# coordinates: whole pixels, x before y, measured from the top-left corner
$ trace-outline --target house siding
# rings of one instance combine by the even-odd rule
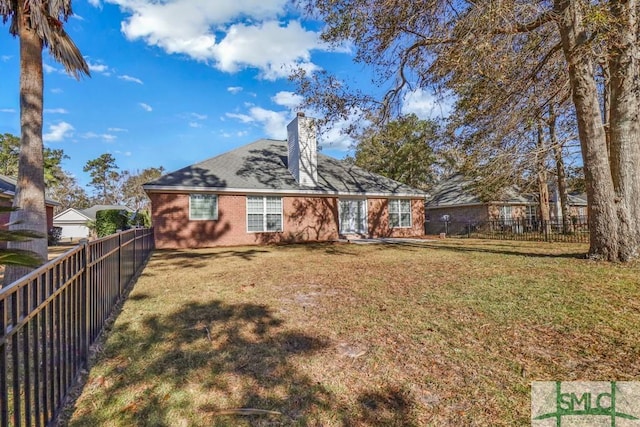
[[[339,239],[338,197],[282,197],[283,205],[283,231],[264,233],[247,232],[246,215],[246,195],[218,194],[218,220],[189,220],[189,194],[169,193],[151,193],[152,214],[156,243],[156,247],[165,249],[267,244],[272,243],[311,241],[330,241]],[[387,199],[369,199],[368,208],[368,218],[369,232],[372,237],[405,237],[422,235],[424,228],[424,202],[420,199],[412,200],[412,228],[391,229],[388,225]]]

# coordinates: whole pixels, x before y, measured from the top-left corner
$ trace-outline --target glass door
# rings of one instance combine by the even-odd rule
[[[340,216],[340,234],[350,233],[367,234],[367,214],[366,205],[367,207],[366,199],[341,199],[339,204]]]

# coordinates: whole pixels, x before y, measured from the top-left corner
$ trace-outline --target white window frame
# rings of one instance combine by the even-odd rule
[[[389,220],[389,224],[391,228],[412,228],[412,204],[410,199],[390,199],[388,205]],[[402,215],[408,213],[409,215],[409,221],[408,225],[403,225],[402,220]],[[401,207],[403,202],[408,202],[408,212],[403,212]],[[392,214],[396,214],[398,219],[397,225],[392,223]]]
[[[284,227],[283,201],[282,197],[276,196],[251,196],[247,195],[246,198],[246,229],[247,233],[270,233],[283,232]],[[249,215],[258,215],[258,213],[249,213],[249,198],[259,199],[263,200],[262,201],[262,230],[249,230]],[[276,230],[267,230],[268,224],[268,215],[272,215],[275,213],[267,211],[267,199],[278,199],[280,203],[280,212],[278,213],[280,216],[280,229]]]
[[[193,193],[189,195],[189,220],[198,221],[203,221],[218,220],[218,194],[202,193]],[[209,198],[215,202],[215,208],[213,213],[211,216],[203,217],[197,217],[193,215],[192,205],[194,198],[200,198],[207,199]]]
[[[536,223],[538,219],[537,213],[537,206],[533,205],[527,205],[525,209],[526,217],[526,218],[529,223],[529,224]]]
[[[510,205],[504,205],[500,206],[500,220],[507,221],[511,221],[513,218],[513,207]]]
[[[346,199],[339,199],[338,202],[339,226],[339,230],[340,234],[348,234],[354,231],[347,231],[344,229],[343,216],[343,203],[348,203],[350,204],[354,202],[361,204],[360,207],[361,207],[360,212],[362,216],[358,224],[358,227],[364,229],[361,231],[356,231],[353,233],[368,234],[369,230],[368,209],[368,200],[359,198],[350,198]]]

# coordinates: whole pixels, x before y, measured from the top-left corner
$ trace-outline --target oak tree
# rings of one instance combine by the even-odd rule
[[[381,98],[350,91],[347,85],[327,73],[310,76],[301,71],[296,75],[300,91],[310,104],[324,107],[331,117],[344,117],[356,110],[381,111],[382,118],[398,110],[397,103],[408,89],[434,87],[451,91],[467,102],[467,111],[478,105],[478,118],[494,124],[509,121],[521,124],[519,114],[525,110],[527,117],[541,117],[545,106],[562,104],[563,99],[570,99],[576,121],[585,175],[590,226],[590,257],[612,260],[629,261],[640,256],[640,145],[638,80],[640,76],[639,56],[638,0],[589,2],[578,0],[477,2],[437,0],[422,2],[354,0],[306,0],[307,11],[325,22],[322,38],[333,45],[351,44],[355,61],[372,66],[377,79],[374,83],[389,88]],[[538,125],[534,120],[529,129],[533,132]]]

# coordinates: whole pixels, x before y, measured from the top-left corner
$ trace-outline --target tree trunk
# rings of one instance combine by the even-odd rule
[[[21,142],[16,190],[13,205],[21,209],[11,213],[11,222],[20,222],[9,226],[11,230],[26,229],[42,233],[44,237],[24,242],[9,242],[9,248],[30,250],[40,255],[44,262],[47,258],[47,227],[44,191],[42,126],[43,118],[43,91],[42,42],[36,33],[30,29],[26,21],[23,2],[17,2],[20,46],[20,102]],[[8,266],[5,272],[5,284],[11,283],[29,272],[29,268]]]
[[[548,124],[549,128],[549,134],[550,142],[554,155],[556,167],[557,183],[557,193],[560,204],[563,228],[563,232],[567,232],[572,231],[572,224],[569,211],[568,193],[566,179],[566,174],[564,161],[562,153],[562,147],[558,142],[556,130],[556,118],[553,106],[550,106],[549,111],[549,120]]]
[[[618,231],[613,182],[609,165],[605,131],[599,104],[597,87],[595,79],[593,63],[587,50],[584,45],[587,40],[587,34],[584,28],[582,15],[579,2],[570,0],[555,0],[555,8],[560,18],[558,24],[564,54],[568,64],[572,96],[575,108],[584,167],[588,204],[588,211],[590,230],[590,246],[589,255],[593,258],[600,258],[614,261],[619,260]]]
[[[538,190],[539,202],[542,225],[545,236],[549,235],[551,230],[550,217],[549,194],[547,171],[546,164],[547,150],[545,147],[542,126],[538,122],[537,148],[538,152],[537,171]]]
[[[562,147],[557,144],[553,147],[556,166],[558,196],[560,203],[563,227],[563,231],[568,232],[572,231],[572,224],[570,216],[568,194],[566,179],[566,174],[564,160],[562,154]]]
[[[611,109],[610,114],[610,157],[613,185],[617,204],[619,252],[618,258],[622,261],[627,261],[639,257],[640,235],[640,178],[638,174],[640,167],[640,143],[638,85],[638,59],[639,50],[637,46],[637,10],[638,4],[636,0],[610,1],[617,43],[611,47],[609,64]]]

